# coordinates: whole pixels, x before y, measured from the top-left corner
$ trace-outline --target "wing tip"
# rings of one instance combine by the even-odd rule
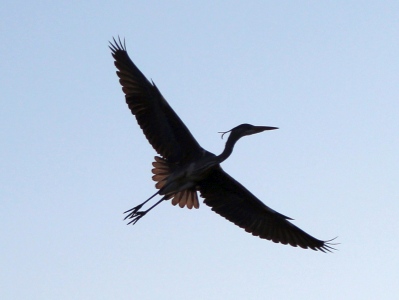
[[[112,36],[113,42],[109,41],[109,47],[112,52],[113,55],[115,55],[115,53],[119,51],[123,51],[126,52],[126,43],[124,38],[122,43],[122,41],[119,35],[118,36],[117,41],[114,36],[113,38]]]
[[[331,242],[338,238],[338,236],[334,238],[326,241],[322,241],[323,245],[315,248],[314,250],[318,250],[323,252],[325,253],[330,252],[328,253],[333,253],[334,251],[338,251],[340,250],[334,247],[332,247],[341,244],[339,243],[333,243]]]

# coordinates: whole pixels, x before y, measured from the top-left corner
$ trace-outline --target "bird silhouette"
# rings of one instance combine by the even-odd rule
[[[127,53],[125,43],[114,39],[110,46],[117,70],[117,74],[129,108],[137,121],[147,139],[154,149],[161,156],[156,156],[152,167],[153,179],[156,183],[157,192],[144,202],[125,212],[130,224],[134,224],[152,209],[165,200],[170,200],[173,205],[190,208],[199,208],[198,191],[205,202],[213,211],[255,236],[278,243],[325,252],[335,250],[332,246],[331,240],[323,241],[313,237],[290,222],[291,218],[279,213],[267,206],[242,185],[223,170],[220,164],[230,156],[237,141],[244,136],[277,129],[277,127],[242,124],[222,134],[229,134],[224,151],[218,156],[202,148],[179,117],[170,106],[153,82],[148,80],[132,61]],[[157,195],[161,196],[160,200],[146,210],[141,210],[144,205]]]

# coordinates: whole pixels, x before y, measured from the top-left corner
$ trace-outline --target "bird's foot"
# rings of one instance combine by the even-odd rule
[[[139,219],[140,220],[147,212],[148,211],[136,211],[138,212],[133,212],[128,215],[125,219],[127,218],[131,219],[133,219],[126,224],[128,225],[132,224],[133,225],[137,223]]]
[[[144,203],[141,204],[135,207],[124,212],[125,213],[130,213],[123,219],[125,220],[129,218],[133,218],[138,212],[142,207]]]

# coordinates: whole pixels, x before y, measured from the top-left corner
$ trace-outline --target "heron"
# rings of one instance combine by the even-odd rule
[[[159,156],[155,156],[152,171],[157,192],[141,204],[125,212],[128,223],[133,225],[155,207],[166,200],[171,200],[171,204],[190,209],[199,207],[198,192],[206,205],[210,206],[213,211],[255,236],[281,244],[326,252],[333,252],[331,240],[320,240],[312,236],[290,222],[292,219],[274,210],[266,205],[241,184],[223,170],[220,164],[232,154],[235,145],[242,137],[272,130],[279,128],[271,126],[256,126],[248,124],[241,124],[226,132],[222,132],[222,136],[229,133],[223,152],[218,156],[202,148],[182,121],[162,95],[153,81],[149,81],[128,56],[125,40],[113,38],[109,45],[122,89],[128,106],[131,112],[135,117],[145,136]],[[161,196],[160,200],[146,210],[142,210],[143,206],[156,196]]]

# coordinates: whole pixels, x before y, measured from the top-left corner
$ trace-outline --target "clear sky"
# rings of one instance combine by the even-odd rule
[[[0,71],[1,93],[0,128],[0,299],[395,299],[399,293],[399,219],[399,1],[3,1],[0,5]],[[164,202],[134,226],[126,226],[121,213],[146,199],[155,192],[150,169],[155,152],[147,142],[125,103],[107,42],[118,35],[125,38],[129,54],[146,76],[151,78],[203,147],[219,155],[225,145],[217,131],[226,131],[242,123],[277,126],[279,130],[240,139],[232,156],[223,164],[223,168],[269,206],[295,220],[294,224],[320,239],[337,238],[339,251],[329,254],[285,246],[254,237],[219,216],[202,204],[199,210],[180,209]]]

